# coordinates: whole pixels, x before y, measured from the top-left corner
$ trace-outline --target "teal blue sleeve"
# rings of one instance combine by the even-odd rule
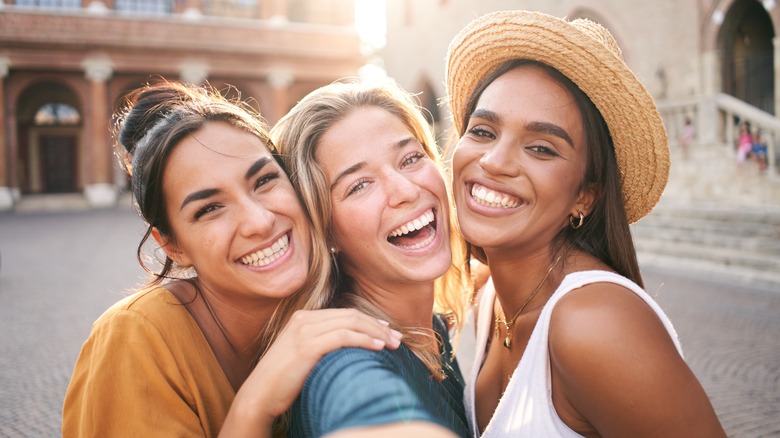
[[[385,350],[377,352],[354,348],[341,349],[326,355],[314,369],[308,378],[298,399],[293,406],[290,425],[290,437],[316,437],[342,429],[418,420],[438,423],[428,411],[423,409],[419,399],[407,382],[403,369],[409,369],[400,364],[409,352],[402,347],[393,353]]]

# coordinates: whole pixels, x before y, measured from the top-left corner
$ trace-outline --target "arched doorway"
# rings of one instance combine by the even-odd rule
[[[57,83],[38,83],[28,88],[20,95],[17,106],[17,125],[19,158],[17,170],[21,192],[26,194],[43,193],[64,193],[80,191],[81,183],[79,168],[79,140],[82,127],[82,116],[76,96],[69,88]]]
[[[774,53],[772,40],[775,34],[771,18],[761,3],[756,0],[736,0],[728,10],[718,36],[718,44],[721,54],[723,91],[769,113],[775,114],[774,101]]]

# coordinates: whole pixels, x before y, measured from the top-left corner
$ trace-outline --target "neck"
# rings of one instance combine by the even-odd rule
[[[425,328],[432,329],[432,320],[434,300],[434,282],[410,283],[399,283],[386,287],[361,281],[356,279],[355,284],[363,297],[374,304],[396,323],[402,327]]]
[[[260,349],[260,336],[271,317],[279,302],[278,300],[232,300],[227,297],[214,293],[205,286],[201,285],[202,298],[209,312],[219,326],[226,340],[241,358],[245,355],[254,357]]]
[[[523,257],[493,257],[488,253],[488,263],[496,294],[506,319],[512,318],[519,309],[527,302],[525,311],[538,307],[538,303],[546,300],[548,285],[552,283],[557,283],[563,260],[559,261],[557,265],[550,271],[551,267],[558,256],[548,249],[544,251],[538,251]],[[536,296],[532,297],[532,293],[542,284]],[[546,279],[543,278],[549,273]]]

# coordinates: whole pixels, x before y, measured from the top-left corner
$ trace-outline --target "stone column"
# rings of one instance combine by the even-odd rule
[[[277,21],[284,22],[288,20],[288,0],[264,0],[259,2],[260,12],[259,10],[260,19],[265,20]]]
[[[194,21],[200,20],[203,16],[203,0],[185,0],[183,5],[183,9],[181,13],[185,19],[188,19]]]
[[[179,65],[179,71],[180,79],[184,82],[194,84],[198,84],[202,83],[208,79],[209,70],[208,65],[204,62],[196,60],[188,60]]]
[[[113,181],[112,152],[110,140],[110,129],[108,107],[107,80],[113,75],[113,67],[110,59],[99,57],[86,59],[83,64],[86,78],[90,81],[91,89],[90,107],[91,129],[87,134],[86,143],[87,143],[86,152],[91,158],[91,170],[85,184],[85,195],[89,204],[96,207],[111,206],[116,203],[118,196],[117,188]]]
[[[771,40],[773,41],[774,54],[773,59],[774,57],[774,112],[776,117],[780,117],[780,38],[775,37]]]
[[[293,74],[286,70],[280,69],[270,71],[268,75],[267,79],[272,91],[272,97],[271,114],[265,115],[266,120],[272,125],[282,117],[288,111],[289,93],[289,88],[294,80]]]
[[[719,93],[720,76],[720,68],[717,51],[713,50],[701,54],[701,98],[699,104],[696,123],[697,141],[701,144],[707,145],[718,143],[718,135],[721,129],[717,112],[714,100],[715,95]]]
[[[8,75],[9,70],[10,60],[6,57],[0,57],[0,211],[12,210],[14,203],[10,167],[16,164],[10,158],[11,156],[7,141],[7,136],[5,108],[4,78]]]

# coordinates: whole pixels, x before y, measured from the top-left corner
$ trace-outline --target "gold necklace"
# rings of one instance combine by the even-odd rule
[[[563,254],[560,254],[552,264],[540,282],[511,319],[511,320],[502,319],[497,316],[495,322],[494,337],[497,337],[499,333],[499,324],[501,323],[505,325],[506,331],[506,336],[503,344],[506,348],[511,350],[511,329],[524,309],[541,289],[551,272],[560,260]]]

